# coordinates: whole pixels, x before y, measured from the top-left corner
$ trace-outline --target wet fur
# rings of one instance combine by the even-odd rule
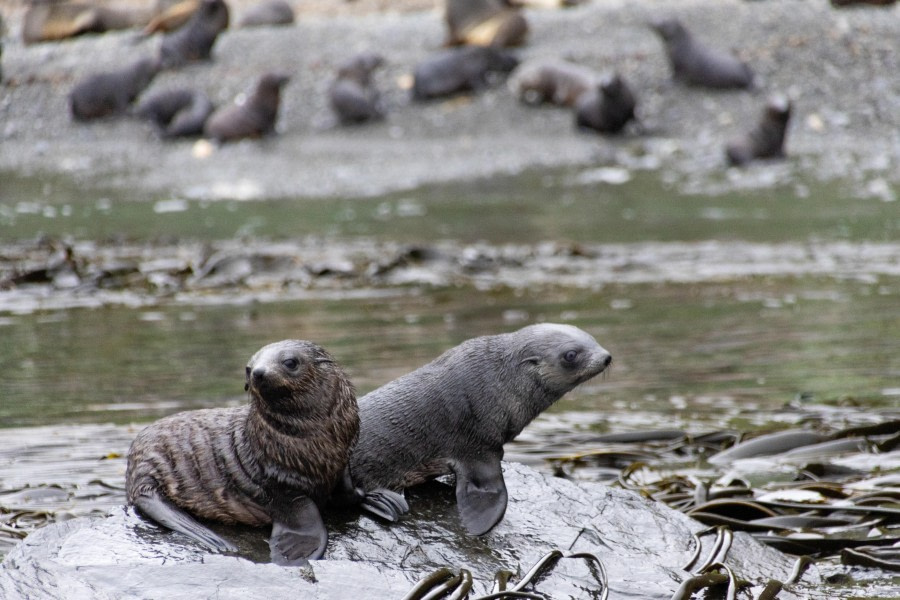
[[[502,446],[517,436],[526,425],[570,390],[603,370],[610,355],[587,334],[573,327],[540,323],[515,332],[471,339],[449,350],[430,363],[373,391],[359,400],[361,424],[360,438],[351,458],[351,475],[355,483],[366,489],[381,487],[397,489],[417,484],[436,476],[454,472],[461,464],[479,461],[487,454],[502,457]],[[582,348],[581,356],[587,361],[578,368],[562,367],[559,352],[569,348]]]
[[[249,405],[236,408],[220,408],[185,412],[159,420],[139,433],[129,449],[126,483],[128,503],[133,504],[142,495],[160,493],[175,505],[200,518],[223,522],[261,526],[273,522],[271,507],[289,503],[294,497],[307,496],[318,504],[326,500],[340,480],[359,432],[359,421],[354,389],[342,370],[325,350],[309,342],[292,340],[278,343],[291,345],[306,357],[300,374],[289,373],[263,348],[248,364]],[[258,384],[250,380],[250,373],[259,367],[266,368],[265,380]]]

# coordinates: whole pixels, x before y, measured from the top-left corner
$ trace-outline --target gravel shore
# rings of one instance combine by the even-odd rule
[[[86,185],[208,199],[322,196],[367,196],[428,183],[470,179],[532,168],[609,165],[655,170],[680,189],[717,192],[738,187],[801,183],[813,179],[849,181],[858,195],[893,200],[900,172],[900,62],[900,7],[835,10],[824,0],[679,0],[597,1],[568,9],[526,9],[532,32],[519,57],[565,57],[603,72],[620,71],[636,91],[641,126],[614,138],[576,132],[569,110],[523,106],[502,83],[481,94],[422,104],[411,103],[404,86],[417,62],[440,49],[446,31],[437,9],[382,12],[371,2],[352,15],[337,10],[302,13],[295,26],[227,31],[214,46],[213,61],[159,74],[147,91],[187,84],[204,89],[217,104],[228,103],[267,69],[290,74],[275,137],[222,146],[207,153],[193,141],[163,142],[148,125],[128,118],[87,124],[71,121],[66,97],[77,80],[93,72],[114,69],[157,51],[159,40],[128,31],[24,47],[13,17],[3,42],[3,85],[0,89],[0,172],[68,174]],[[712,45],[732,49],[751,64],[763,82],[758,92],[713,92],[672,85],[661,43],[645,23],[650,17],[676,14],[697,36]],[[336,65],[354,52],[377,49],[387,60],[376,79],[391,111],[385,121],[359,127],[336,127],[325,96]],[[788,161],[727,170],[722,146],[755,123],[768,95],[787,94],[796,105],[787,140]]]

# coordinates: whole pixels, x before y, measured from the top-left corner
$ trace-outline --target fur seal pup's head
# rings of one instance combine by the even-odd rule
[[[510,348],[514,348],[519,372],[531,378],[543,402],[538,399],[526,408],[530,416],[528,422],[565,394],[580,384],[603,372],[612,362],[611,354],[599,344],[591,335],[580,329],[570,325],[550,323],[542,323],[525,327],[510,334]]]
[[[356,404],[353,386],[333,358],[324,348],[306,340],[284,340],[264,346],[252,356],[245,369],[245,390],[249,392],[252,407],[265,413],[279,413],[288,418],[307,418],[314,415],[327,416],[340,404]]]

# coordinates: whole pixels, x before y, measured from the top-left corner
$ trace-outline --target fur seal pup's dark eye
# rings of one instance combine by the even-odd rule
[[[563,357],[565,361],[570,363],[575,362],[578,356],[578,352],[574,350],[568,350],[563,356]]]
[[[299,361],[293,358],[288,358],[290,359],[285,359],[282,363],[287,369],[292,370],[296,369],[299,365]]]

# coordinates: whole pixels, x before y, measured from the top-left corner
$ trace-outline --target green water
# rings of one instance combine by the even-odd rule
[[[177,410],[242,402],[242,366],[257,348],[278,338],[301,337],[321,342],[340,359],[362,393],[428,361],[468,337],[510,330],[534,321],[564,321],[586,328],[615,355],[615,366],[608,375],[577,390],[553,410],[593,415],[583,419],[597,427],[629,428],[637,422],[676,420],[688,428],[749,423],[747,415],[757,408],[767,414],[798,396],[817,401],[896,407],[900,397],[900,279],[886,276],[856,280],[784,276],[728,279],[689,284],[610,285],[593,290],[542,287],[538,289],[394,288],[361,295],[266,304],[239,301],[233,305],[166,304],[151,308],[82,309],[24,315],[5,313],[0,294],[0,368],[3,374],[0,426],[146,421]],[[687,196],[668,191],[652,172],[640,174],[623,185],[576,185],[577,169],[425,188],[379,198],[201,202],[104,190],[82,181],[3,174],[0,190],[0,243],[13,243],[43,236],[162,243],[247,236],[273,240],[327,233],[331,244],[357,237],[427,243],[437,238],[527,243],[549,240],[627,242],[732,239],[768,243],[796,241],[896,242],[900,237],[900,210],[896,204],[847,197],[840,185],[777,188],[724,196]]]
[[[356,236],[414,242],[444,238],[465,241],[485,240],[495,243],[561,240],[588,242],[689,241],[713,239],[737,239],[759,242],[813,240],[896,241],[900,238],[900,211],[897,204],[852,197],[844,186],[812,184],[798,195],[794,186],[720,196],[679,194],[667,188],[653,173],[640,173],[625,185],[576,185],[577,170],[549,173],[533,173],[451,185],[434,186],[377,198],[357,199],[273,199],[265,201],[204,201],[108,190],[60,177],[42,178],[0,173],[0,241],[12,241],[40,235],[102,240],[163,241],[178,239],[213,240],[244,236],[278,239],[309,235]]]
[[[452,288],[421,293],[405,290],[383,297],[230,306],[84,309],[45,314],[3,317],[1,329],[0,366],[5,374],[0,419],[4,427],[61,423],[137,422],[184,409],[242,402],[243,364],[262,344],[288,337],[311,338],[329,348],[345,367],[362,393],[426,362],[468,337],[509,330],[539,320],[570,322],[590,331],[616,358],[611,373],[576,390],[552,410],[597,413],[596,421],[612,420],[614,430],[628,426],[633,415],[646,412],[655,421],[674,419],[693,430],[743,423],[746,408],[768,413],[799,396],[832,403],[853,402],[872,407],[896,406],[900,392],[900,321],[897,317],[899,287],[819,279],[754,279],[731,282],[683,285],[608,286],[600,291],[553,289],[519,293]]]

